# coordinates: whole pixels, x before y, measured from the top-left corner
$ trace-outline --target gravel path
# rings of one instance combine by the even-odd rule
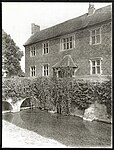
[[[50,139],[43,137],[42,136],[37,134],[37,133],[30,131],[26,129],[23,129],[15,125],[4,120],[2,122],[2,147],[5,148],[15,148],[13,147],[18,148],[66,148],[68,147],[52,139]]]

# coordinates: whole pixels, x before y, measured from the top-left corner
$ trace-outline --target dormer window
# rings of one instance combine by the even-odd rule
[[[98,29],[91,30],[90,33],[90,43],[91,45],[100,44],[101,42],[101,28],[96,28]]]
[[[74,39],[74,35],[70,35],[66,37],[63,37],[61,40],[61,50],[64,51],[68,50],[73,49],[75,44],[73,43],[75,42]]]
[[[30,57],[32,57],[36,56],[36,47],[35,46],[31,46],[30,49]]]
[[[46,42],[42,44],[43,48],[43,54],[48,54],[49,52],[49,42]]]

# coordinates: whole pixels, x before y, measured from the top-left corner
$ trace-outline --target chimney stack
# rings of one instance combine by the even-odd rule
[[[90,1],[88,11],[88,15],[93,15],[95,11],[94,4],[93,5]]]
[[[35,34],[36,32],[40,31],[40,26],[39,25],[35,25],[33,22],[31,25],[31,34]]]

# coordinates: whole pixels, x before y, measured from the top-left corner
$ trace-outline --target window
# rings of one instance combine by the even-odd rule
[[[102,73],[101,66],[101,59],[97,59],[95,60],[91,60],[91,65],[90,63],[91,67],[90,65],[91,69],[90,67],[90,73],[94,75],[95,74],[101,74]]]
[[[49,68],[48,64],[44,64],[46,65],[43,65],[43,76],[48,76],[49,74]]]
[[[74,48],[74,36],[68,36],[70,37],[66,37],[61,39],[62,47],[61,49],[64,50],[68,50]]]
[[[101,29],[99,27],[98,29],[92,30],[90,33],[90,44],[92,45],[96,44],[100,44],[101,42]]]
[[[36,76],[36,67],[35,66],[31,66],[30,69],[30,76],[33,76],[31,77]]]
[[[43,54],[48,54],[49,52],[49,42],[45,42],[44,44],[43,42]]]
[[[36,50],[35,46],[31,46],[30,49],[30,57],[32,57],[36,56]]]

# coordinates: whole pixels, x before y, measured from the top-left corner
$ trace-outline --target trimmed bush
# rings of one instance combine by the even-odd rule
[[[49,105],[51,105],[51,82],[48,78],[44,77],[38,77],[40,78],[36,78],[32,80],[32,85],[31,83],[30,87],[32,91],[32,95],[36,97],[39,102],[40,106],[38,106],[44,109],[49,109]]]
[[[2,86],[3,92],[3,99],[12,98],[14,103],[19,100],[28,97],[34,97],[36,98],[40,108],[49,110],[55,108],[60,107],[62,115],[63,114],[70,114],[71,110],[71,106],[74,102],[77,105],[78,109],[84,110],[88,108],[90,105],[96,101],[102,104],[102,103],[106,105],[108,114],[111,114],[111,81],[112,80],[101,83],[94,83],[86,81],[73,79],[74,78],[67,78],[57,79],[44,77],[30,78],[21,78],[17,77],[15,78],[7,79],[3,80]]]
[[[112,93],[111,95],[112,91],[111,80],[107,81],[106,81],[102,83],[97,83],[95,87],[95,96],[97,97],[95,97],[98,103],[103,104],[105,104],[107,109],[107,112],[110,116],[111,115],[111,111],[112,109],[111,110],[112,104]]]
[[[31,83],[31,80],[26,78],[14,77],[16,78],[12,78],[3,80],[2,88],[2,92],[3,98],[4,99],[12,98],[14,104],[16,101],[17,101],[27,97],[31,97],[31,95],[32,91],[30,87]]]

